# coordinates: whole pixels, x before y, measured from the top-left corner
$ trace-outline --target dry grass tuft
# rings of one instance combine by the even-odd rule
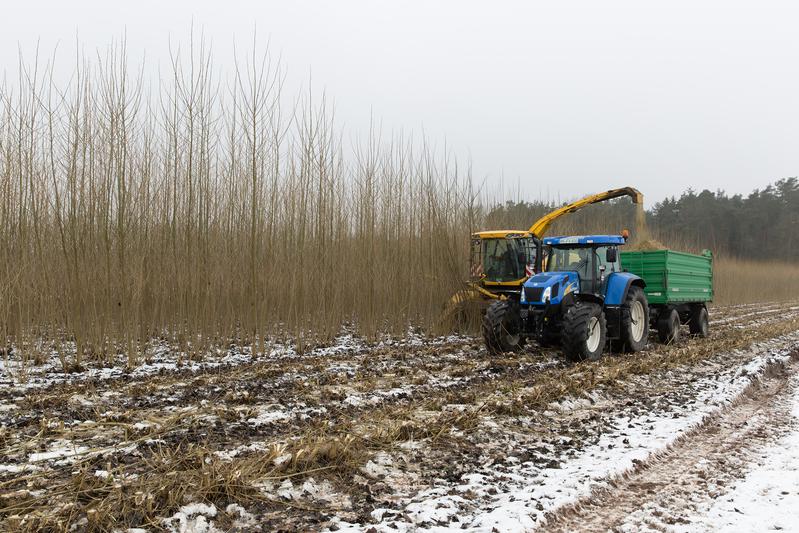
[[[247,504],[258,501],[271,502],[273,498],[259,489],[264,483],[321,473],[338,474],[350,472],[365,462],[363,441],[351,436],[339,437],[316,434],[304,436],[287,444],[276,443],[265,451],[226,461],[203,445],[183,444],[173,447],[162,447],[142,461],[136,461],[114,468],[88,461],[80,465],[62,485],[48,488],[46,496],[36,497],[27,489],[4,494],[0,507],[8,525],[19,531],[63,530],[67,524],[84,524],[88,530],[108,530],[137,526],[164,528],[159,520],[172,516],[181,506],[191,503],[213,504],[221,510],[231,503]],[[105,468],[107,475],[96,476],[97,467]]]
[[[795,301],[799,293],[799,265],[787,263],[759,261],[720,257],[714,263],[715,288],[715,302],[721,305],[770,302],[782,302]]]

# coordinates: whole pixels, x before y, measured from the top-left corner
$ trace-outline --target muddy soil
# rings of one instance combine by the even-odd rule
[[[5,530],[98,530],[135,527],[161,531],[204,522],[222,530],[419,529],[442,527],[502,530],[502,522],[485,522],[493,509],[513,504],[529,529],[543,522],[564,502],[556,495],[518,492],[553,475],[589,450],[608,448],[605,441],[612,434],[624,448],[625,431],[649,442],[661,438],[664,420],[698,420],[734,398],[769,353],[783,353],[799,345],[799,306],[784,304],[712,308],[710,337],[666,346],[654,343],[640,354],[613,354],[596,363],[567,364],[554,351],[530,347],[521,353],[498,357],[487,354],[479,338],[405,339],[371,346],[346,334],[336,344],[299,354],[280,350],[253,359],[246,354],[209,356],[205,363],[176,367],[164,351],[162,364],[127,372],[118,370],[66,375],[53,368],[26,368],[27,380],[10,364],[0,380],[0,521]],[[595,483],[602,484],[602,471],[589,471],[566,492],[574,500]]]

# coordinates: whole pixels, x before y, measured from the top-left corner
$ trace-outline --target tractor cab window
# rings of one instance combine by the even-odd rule
[[[583,246],[581,247],[571,247],[567,248],[561,247],[552,247],[548,257],[547,271],[576,271],[582,276],[586,276],[590,272],[591,262],[591,256],[592,248]]]
[[[528,269],[532,262],[530,253],[531,249],[529,242],[532,239],[518,238],[492,238],[483,240],[483,267],[486,280],[497,282],[517,281],[529,275]]]
[[[547,268],[548,271],[572,271],[578,273],[580,280],[580,292],[595,292],[594,282],[598,277],[598,262],[595,258],[596,254],[596,248],[591,246],[586,246],[575,245],[568,247],[555,246],[551,248],[548,259]]]
[[[598,263],[598,267],[605,266],[605,275],[615,272],[620,272],[621,270],[618,247],[616,246],[600,246],[596,248]],[[612,260],[615,254],[615,261],[608,261],[609,255]],[[609,250],[614,250],[609,254]]]

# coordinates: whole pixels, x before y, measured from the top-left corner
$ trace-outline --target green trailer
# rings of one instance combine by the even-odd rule
[[[623,251],[620,255],[623,269],[642,278],[646,284],[645,291],[649,304],[651,329],[657,329],[661,342],[672,342],[679,337],[680,324],[688,324],[691,334],[704,336],[708,334],[709,323],[707,305],[713,298],[713,257],[710,251],[706,250],[700,255],[665,249],[663,250]]]

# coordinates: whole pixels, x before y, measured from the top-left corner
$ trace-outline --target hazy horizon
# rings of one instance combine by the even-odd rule
[[[634,2],[550,4],[450,2],[427,3],[345,2],[246,3],[170,2],[143,1],[119,6],[97,1],[35,2],[13,7],[0,24],[0,65],[9,84],[15,79],[19,52],[31,62],[38,42],[40,59],[46,61],[58,47],[56,75],[66,78],[74,61],[76,40],[89,58],[125,37],[132,67],[144,60],[151,78],[169,64],[170,45],[188,47],[191,28],[210,42],[219,71],[231,67],[234,41],[241,57],[250,51],[254,34],[258,49],[268,47],[286,70],[286,92],[312,89],[318,95],[323,92],[334,105],[338,125],[349,139],[366,134],[373,120],[384,131],[427,136],[440,150],[450,151],[489,190],[519,191],[523,199],[564,200],[607,188],[630,185],[644,192],[648,205],[691,188],[746,194],[777,180],[799,174],[792,127],[799,116],[797,63],[799,46],[792,32],[799,8],[787,2],[752,4],[742,2],[674,3],[655,7]]]

